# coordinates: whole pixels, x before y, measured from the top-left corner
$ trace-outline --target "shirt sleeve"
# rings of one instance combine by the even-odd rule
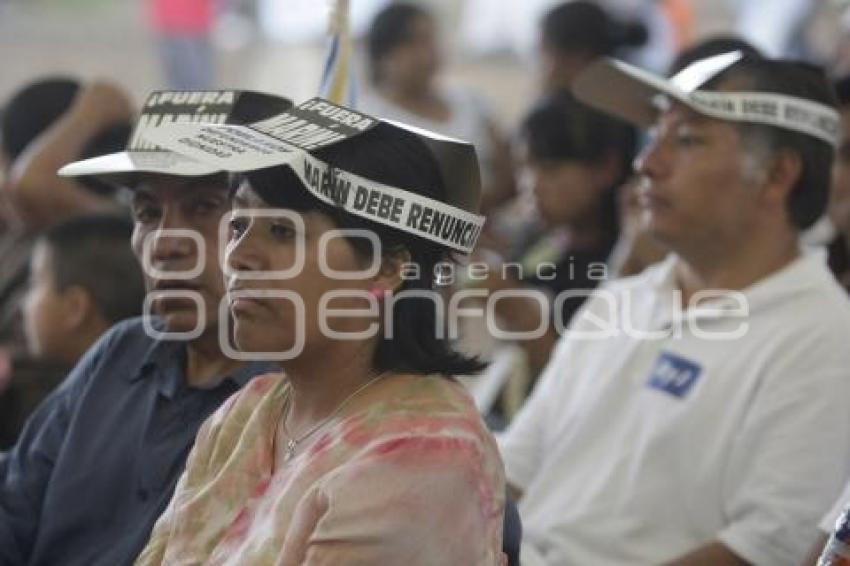
[[[850,389],[845,370],[815,371],[795,363],[777,367],[775,378],[765,381],[747,420],[743,423],[726,472],[724,506],[729,521],[717,538],[735,553],[754,564],[795,565],[802,562],[806,552],[819,537],[817,522],[833,502],[847,476],[850,462],[850,416],[845,408]]]
[[[437,564],[461,564],[473,566],[506,564],[501,548],[504,490],[500,464],[494,447],[482,451],[482,442],[475,438],[443,435],[417,436],[388,438],[373,444],[367,452],[339,470],[309,492],[298,505],[280,555],[284,566],[404,564],[410,566]]]
[[[541,463],[545,441],[544,434],[548,425],[548,407],[561,369],[558,361],[561,357],[560,352],[566,348],[562,338],[551,359],[530,396],[519,411],[506,431],[497,435],[497,441],[505,466],[507,480],[510,485],[524,491],[532,481]]]
[[[38,530],[44,497],[52,476],[53,468],[59,456],[76,409],[107,347],[108,338],[104,338],[88,351],[60,386],[45,399],[28,420],[16,445],[6,454],[0,474],[0,564],[23,564],[28,562]]]

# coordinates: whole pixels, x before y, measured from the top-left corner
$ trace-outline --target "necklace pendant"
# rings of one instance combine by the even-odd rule
[[[295,455],[295,451],[297,444],[296,440],[289,439],[287,442],[284,454],[284,461],[288,462],[293,459]]]

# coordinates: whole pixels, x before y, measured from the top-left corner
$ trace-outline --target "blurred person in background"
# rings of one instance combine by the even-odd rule
[[[481,284],[491,291],[534,287],[546,291],[551,308],[556,295],[566,291],[589,291],[607,279],[607,260],[618,235],[617,188],[629,174],[634,153],[630,126],[589,107],[566,92],[559,92],[544,98],[525,118],[521,127],[519,147],[523,163],[522,174],[529,184],[539,223],[526,228],[526,232],[505,260],[522,266],[521,281],[516,269],[503,269],[502,265],[494,264],[487,280]],[[547,332],[539,338],[518,340],[518,345],[525,350],[531,373],[535,377],[548,361],[553,346],[559,335],[559,328],[565,328],[585,297],[575,296],[563,302],[558,312],[543,312],[536,302],[526,297],[512,296],[497,301],[495,312],[505,330],[513,332],[531,331],[541,326],[541,315],[547,319]]]
[[[2,189],[20,220],[23,231],[34,233],[77,214],[115,208],[113,189],[96,180],[75,181],[58,177],[55,172],[63,165],[76,159],[123,148],[129,138],[134,109],[126,93],[120,88],[108,82],[96,81],[84,84],[65,79],[47,79],[38,81],[20,90],[6,105],[3,114],[3,145],[8,165],[8,174]]]
[[[513,171],[509,146],[501,134],[486,103],[480,97],[466,89],[442,85],[439,80],[442,66],[438,32],[433,15],[420,5],[396,1],[375,15],[368,32],[367,42],[369,74],[373,92],[364,95],[359,106],[361,110],[379,117],[396,120],[472,143],[475,147],[481,163],[483,188],[482,209],[486,214],[514,195]]]
[[[118,207],[113,189],[94,179],[74,181],[56,176],[57,168],[74,159],[122,149],[130,135],[132,108],[127,96],[115,86],[100,82],[84,84],[63,77],[48,77],[26,85],[6,102],[0,120],[0,279],[0,359],[0,373],[17,365],[32,369],[40,364],[27,355],[19,305],[26,290],[31,249],[36,235],[45,229],[75,215]],[[53,369],[44,367],[45,373],[53,373]]]
[[[10,389],[0,394],[0,450],[7,449],[13,444],[30,413],[109,327],[122,320],[141,314],[145,291],[140,267],[129,246],[132,224],[127,217],[110,214],[78,216],[50,228],[37,239],[31,256],[29,284],[23,303],[23,316],[29,357],[36,364],[20,362],[13,367]]]
[[[570,93],[574,77],[598,57],[621,55],[623,51],[644,45],[648,38],[648,31],[642,23],[621,21],[615,18],[604,8],[595,2],[576,0],[559,3],[545,13],[539,24],[539,37],[538,50],[540,73],[540,86],[543,97],[560,93]],[[632,131],[632,144],[636,145],[637,133]]]
[[[25,351],[22,327],[14,322],[19,313],[18,306],[26,280],[34,230],[27,228],[22,219],[13,207],[10,191],[6,190],[14,164],[29,146],[65,112],[72,103],[78,89],[78,83],[71,79],[52,77],[39,80],[20,89],[5,103],[0,116],[0,267],[0,344],[7,348],[14,341],[21,351]],[[3,357],[8,359],[10,352],[6,351]]]
[[[217,2],[213,0],[147,0],[148,12],[151,28],[154,34],[159,57],[164,69],[166,86],[176,90],[207,90],[213,88],[216,82],[216,67],[215,48],[211,37],[216,17]]]
[[[647,29],[648,38],[645,44],[637,48],[624,49],[622,55],[628,62],[652,71],[660,71],[667,68],[675,55],[693,41],[697,19],[693,0],[659,0],[648,2],[641,0],[599,0],[600,4],[607,8],[616,17],[622,21],[633,21],[642,23]]]
[[[34,357],[62,364],[70,369],[103,332],[119,321],[140,315],[145,293],[141,268],[130,247],[133,225],[129,218],[111,214],[77,216],[47,230],[36,242],[30,262],[30,282],[23,302],[24,322],[29,353]]]
[[[648,32],[643,24],[636,22],[622,22],[611,16],[608,11],[596,3],[582,0],[576,0],[558,4],[547,12],[541,21],[539,53],[541,61],[541,86],[545,93],[563,90],[568,92],[574,78],[584,67],[598,57],[620,55],[624,49],[640,47],[647,42]]]
[[[492,272],[484,285],[492,291],[522,288],[524,283],[542,285],[551,292],[592,288],[609,274],[604,266],[597,281],[588,280],[588,264],[607,260],[617,236],[616,227],[601,239],[614,238],[604,245],[596,242],[574,259],[563,238],[556,235],[561,228],[556,228],[541,215],[557,215],[562,206],[552,206],[551,199],[565,206],[569,201],[559,201],[557,185],[565,191],[564,176],[556,173],[558,163],[553,164],[551,157],[561,150],[563,156],[571,150],[556,146],[572,135],[591,137],[576,128],[557,141],[556,127],[548,131],[547,167],[543,162],[530,167],[522,150],[515,151],[519,190],[514,198],[502,208],[497,216],[491,215],[482,238],[480,259],[494,266],[505,260],[522,260],[534,270],[537,264],[554,260],[561,263],[555,274],[546,272],[544,281],[532,276],[526,282]],[[593,2],[575,1],[559,3],[549,10],[539,22],[539,48],[542,100],[533,103],[530,114],[560,97],[571,99],[570,86],[575,75],[596,58],[614,54],[647,43],[647,30],[642,23],[621,21],[611,16],[606,9]],[[543,312],[534,299],[515,296],[497,301],[497,317],[514,332],[528,332],[539,327],[543,316],[553,318],[545,332],[538,338],[526,338],[517,342],[523,353],[512,365],[511,376],[507,378],[499,415],[492,415],[497,423],[502,417],[509,418],[534,382],[540,370],[545,366],[558,333],[551,322],[556,319],[565,325],[582,300],[578,296],[565,301],[559,312]],[[465,322],[464,347],[487,357],[508,351],[503,343],[495,340],[491,332],[470,320]],[[630,169],[629,160],[637,145],[637,132],[631,125],[623,124],[610,143],[620,147],[616,152],[625,160],[618,165],[624,173]],[[614,189],[608,186],[611,218],[600,224],[617,226]],[[534,232],[541,240],[535,243],[529,234]],[[526,132],[517,132],[515,141],[521,140]],[[574,108],[581,104],[573,101],[566,103]],[[486,258],[489,249],[497,255]],[[527,189],[536,184],[539,191]],[[575,210],[571,212],[580,216],[584,213]],[[585,142],[576,139],[578,147]],[[570,265],[577,259],[579,265]],[[560,125],[566,123],[555,118]]]

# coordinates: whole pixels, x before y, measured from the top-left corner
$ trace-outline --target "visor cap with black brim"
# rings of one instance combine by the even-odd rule
[[[314,98],[270,118],[246,125],[176,123],[147,132],[146,137],[152,142],[214,169],[237,173],[284,165],[292,169],[306,189],[319,200],[338,206],[347,212],[430,240],[461,253],[470,253],[483,227],[484,217],[478,214],[481,190],[480,174],[475,149],[470,143],[404,124],[371,116],[320,98]],[[393,187],[333,166],[316,157],[316,150],[351,139],[379,125],[391,132],[395,130],[401,135],[413,135],[425,145],[436,161],[446,188],[446,199],[441,201],[427,197],[405,187]],[[374,206],[378,201],[384,206]]]
[[[693,63],[669,79],[654,74],[629,64],[609,58],[598,59],[578,75],[572,88],[576,97],[591,106],[642,127],[650,127],[659,115],[659,98],[676,101],[701,114],[714,118],[731,121],[764,124],[808,135],[836,147],[841,139],[840,117],[835,107],[804,98],[771,92],[749,91],[716,91],[702,88],[710,81],[742,60],[742,52],[736,51],[707,58]]]
[[[154,91],[148,96],[136,123],[125,151],[73,162],[61,168],[57,174],[67,177],[96,177],[110,184],[130,186],[138,175],[143,173],[182,176],[203,176],[222,172],[215,168],[153,144],[147,140],[147,132],[171,123],[184,122],[219,124],[247,124],[281,113],[292,106],[291,100],[275,95],[252,91],[236,90],[217,90],[213,91]]]

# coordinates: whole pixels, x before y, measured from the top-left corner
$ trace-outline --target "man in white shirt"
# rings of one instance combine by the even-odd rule
[[[850,413],[845,406],[850,390],[850,347],[850,304],[826,267],[823,254],[801,252],[797,235],[821,215],[826,203],[839,119],[828,82],[819,70],[799,64],[744,57],[736,52],[696,62],[668,81],[619,62],[599,61],[576,80],[575,93],[589,104],[644,126],[655,124],[653,138],[637,160],[645,220],[651,233],[674,252],[667,260],[636,277],[608,284],[589,300],[559,344],[534,393],[500,441],[509,482],[519,497],[524,529],[523,565],[582,566],[669,564],[676,566],[758,564],[777,566],[798,564],[817,537],[816,520],[826,511],[850,471]]]

